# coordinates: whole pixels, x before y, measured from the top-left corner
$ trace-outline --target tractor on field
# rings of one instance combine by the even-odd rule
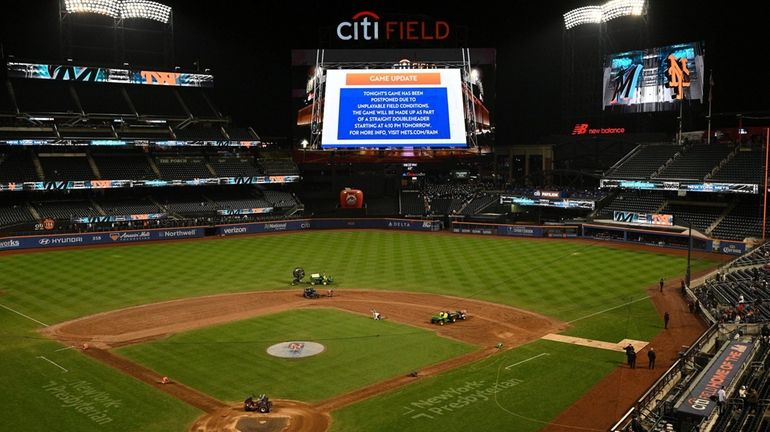
[[[265,394],[261,394],[259,397],[255,398],[251,396],[244,400],[244,410],[248,412],[249,411],[256,411],[262,413],[269,413],[272,407],[272,403],[269,399]]]
[[[465,310],[458,310],[454,311],[441,311],[431,317],[431,324],[438,324],[442,326],[448,323],[453,323],[459,320],[464,320],[467,318],[467,314]]]
[[[313,285],[328,285],[333,283],[333,277],[324,273],[311,273],[310,284]]]
[[[311,285],[328,285],[333,284],[334,280],[332,276],[325,273],[312,273],[309,280],[305,282]],[[291,284],[296,285],[301,283],[305,277],[305,270],[300,267],[296,267],[292,272],[292,276],[293,276]]]
[[[305,277],[305,273],[304,269],[300,267],[296,267],[293,271],[292,274],[293,276],[292,285],[295,285],[301,282],[301,280]]]

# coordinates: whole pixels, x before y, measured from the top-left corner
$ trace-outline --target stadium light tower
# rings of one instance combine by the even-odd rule
[[[610,21],[617,18],[627,16],[641,16],[646,14],[646,0],[612,0],[602,5],[598,5],[581,7],[564,13],[564,22],[566,30],[585,24],[598,24]]]
[[[81,50],[89,57],[95,52],[107,52],[113,56],[112,61],[118,63],[127,61],[126,54],[135,54],[141,63],[147,63],[146,55],[162,57],[162,63],[170,67],[173,63],[173,12],[170,6],[152,0],[59,0],[60,18],[60,38],[63,57],[71,58],[78,57],[76,52]],[[143,37],[125,37],[129,33],[141,33]],[[112,40],[111,46],[106,48],[102,42],[106,40]],[[110,18],[106,20],[92,17],[95,15]],[[72,33],[81,33],[82,37],[75,37]],[[160,63],[155,58],[148,62]],[[89,58],[88,61],[95,61],[98,59]],[[150,45],[145,41],[153,41]],[[140,44],[144,46],[131,46]]]
[[[148,0],[64,0],[64,11],[67,13],[74,13],[79,14],[90,13],[108,16],[117,19],[146,19],[156,21],[165,24],[169,23],[171,16],[171,7],[160,3]]]

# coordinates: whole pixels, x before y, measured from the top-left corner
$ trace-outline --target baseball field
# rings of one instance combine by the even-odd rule
[[[644,345],[664,329],[647,290],[661,278],[677,282],[686,269],[686,256],[664,250],[641,250],[585,240],[543,240],[365,230],[325,231],[0,255],[0,373],[4,389],[0,396],[5,412],[0,431],[119,431],[304,430],[311,431],[540,430],[623,362],[623,352],[615,349],[622,340]],[[324,272],[334,276],[334,296],[309,299],[301,297],[303,285],[291,286],[292,270],[299,266],[309,273]],[[274,400],[273,414],[243,417],[242,399],[265,392]],[[429,323],[438,310],[467,310],[468,319],[443,326]],[[692,270],[698,273],[719,264],[715,257],[694,256]],[[266,350],[279,344],[290,345],[289,358],[271,356]],[[312,356],[295,355],[312,342],[323,348]],[[374,308],[386,318],[378,322],[370,318]]]

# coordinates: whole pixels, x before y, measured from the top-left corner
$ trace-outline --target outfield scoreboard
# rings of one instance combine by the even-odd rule
[[[350,69],[346,70],[327,70],[326,77],[325,99],[321,148],[358,148],[391,146],[430,147],[467,147],[460,69],[390,70]]]

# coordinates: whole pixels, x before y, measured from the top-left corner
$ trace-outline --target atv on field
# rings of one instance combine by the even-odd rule
[[[444,325],[448,323],[453,323],[459,320],[464,320],[468,317],[465,310],[457,310],[455,311],[441,311],[431,317],[431,323],[434,324]]]
[[[256,400],[253,396],[248,397],[244,402],[244,411],[257,411],[261,413],[269,413],[272,407],[272,403],[269,399],[265,394],[261,394]]]

